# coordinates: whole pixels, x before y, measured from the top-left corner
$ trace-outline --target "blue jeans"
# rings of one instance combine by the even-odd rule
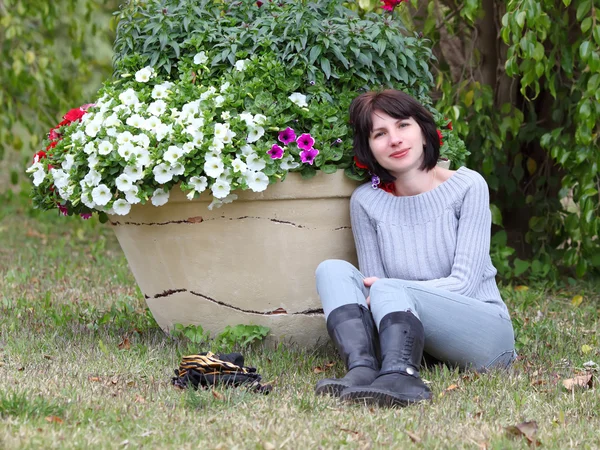
[[[514,333],[510,317],[498,306],[447,291],[423,286],[416,282],[406,281],[398,279],[379,279],[370,288],[366,288],[363,283],[364,276],[350,263],[340,260],[326,260],[319,265],[316,271],[317,288],[326,318],[335,309],[346,304],[358,303],[367,307],[366,297],[370,295],[370,309],[378,328],[382,318],[389,313],[399,311],[410,311],[421,320],[425,331],[425,352],[443,362],[464,369],[483,370],[494,367],[505,368],[515,359],[514,342]]]

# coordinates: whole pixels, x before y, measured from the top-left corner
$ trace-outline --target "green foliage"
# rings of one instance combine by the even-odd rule
[[[0,393],[0,418],[7,419],[24,419],[29,420],[52,416],[58,417],[63,416],[66,408],[64,406],[40,396],[30,398],[29,393],[2,390]]]
[[[269,328],[267,327],[256,325],[244,325],[240,324],[235,326],[226,326],[222,332],[216,336],[215,341],[216,345],[226,349],[231,349],[237,347],[246,347],[262,340],[269,334]]]
[[[110,47],[102,48],[102,43],[110,42],[110,32],[108,28],[108,18],[103,15],[103,8],[114,9],[116,1],[102,2],[98,0],[63,0],[50,2],[42,1],[8,0],[0,3],[0,98],[2,109],[0,113],[0,161],[7,150],[17,151],[26,146],[37,147],[40,143],[40,138],[55,119],[57,112],[65,110],[75,101],[79,102],[96,89],[105,74],[110,72]],[[11,174],[12,181],[16,184],[16,176]],[[91,83],[93,87],[91,92],[88,87]]]
[[[175,324],[171,331],[171,335],[176,338],[180,338],[184,337],[188,339],[191,343],[196,344],[200,344],[208,341],[209,337],[209,333],[204,331],[202,325],[189,325]]]
[[[188,2],[152,0],[146,3],[130,2],[120,11],[115,46],[115,76],[100,92],[100,97],[85,115],[72,109],[48,137],[46,148],[28,171],[33,174],[35,205],[45,209],[59,208],[68,215],[95,212],[126,215],[133,204],[151,202],[157,207],[167,202],[171,189],[178,184],[190,199],[209,189],[215,199],[208,209],[235,200],[237,190],[260,192],[295,170],[308,179],[320,170],[330,174],[342,168],[354,179],[365,179],[367,173],[354,165],[351,133],[347,123],[349,102],[363,90],[394,86],[409,92],[431,108],[444,141],[440,152],[457,166],[463,164],[467,152],[463,142],[452,130],[448,119],[431,107],[427,92],[433,80],[427,64],[431,56],[427,41],[409,34],[394,16],[369,13],[362,16],[344,7],[341,1],[264,3],[261,8],[254,2]],[[298,139],[303,133],[312,135],[314,159],[306,159]],[[279,134],[289,128],[296,135],[286,143]],[[276,148],[282,153],[278,157],[268,153]]]
[[[437,87],[441,93],[436,107],[448,116],[471,152],[468,164],[484,173],[492,192],[494,224],[506,227],[510,236],[520,238],[496,250],[494,261],[502,275],[513,277],[553,278],[566,270],[581,278],[587,271],[600,269],[599,212],[600,205],[598,167],[600,160],[598,125],[600,121],[600,11],[597,1],[580,0],[557,2],[531,0],[512,1],[468,2],[458,11],[452,2],[430,3],[425,20],[421,22],[414,18],[413,27],[423,26],[428,38],[434,40],[434,52],[441,57],[437,70]],[[495,26],[494,15],[502,19],[497,31],[502,40],[486,40],[480,34],[482,29]],[[456,52],[463,49],[464,63],[457,65]],[[511,253],[509,244],[520,251]]]

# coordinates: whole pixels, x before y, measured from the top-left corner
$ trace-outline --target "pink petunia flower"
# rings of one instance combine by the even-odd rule
[[[60,212],[61,213],[65,216],[68,216],[68,211],[67,207],[61,204],[59,204],[57,205]]]
[[[389,11],[393,11],[394,8],[403,1],[406,1],[404,0],[382,0],[381,3],[383,3],[382,9]]]
[[[312,149],[315,143],[315,142],[311,135],[307,133],[304,133],[297,138],[296,142],[299,148],[307,151]]]
[[[312,165],[316,156],[319,154],[319,150],[312,148],[308,149],[306,149],[300,152],[301,161],[304,163],[308,163],[308,164]]]
[[[280,132],[277,139],[285,145],[287,145],[292,142],[296,139],[295,131],[291,128],[289,127],[284,130]]]
[[[91,218],[92,216],[92,214],[90,213],[81,213],[80,216],[83,220],[87,220]]]
[[[281,147],[276,144],[275,143],[267,153],[271,158],[272,159],[280,159],[283,157],[284,151]]]

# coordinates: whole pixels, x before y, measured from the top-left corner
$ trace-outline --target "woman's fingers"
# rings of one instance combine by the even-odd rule
[[[366,287],[370,287],[375,281],[379,279],[378,277],[366,277],[368,278],[364,278],[363,282]]]

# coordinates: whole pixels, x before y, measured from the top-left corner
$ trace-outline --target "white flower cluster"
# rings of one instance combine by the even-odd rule
[[[228,82],[217,87],[200,88],[198,98],[191,101],[176,83],[166,82],[152,85],[151,80],[156,76],[153,68],[147,66],[134,74],[137,85],[113,95],[105,94],[84,116],[74,130],[65,136],[67,152],[60,167],[51,168],[46,174],[43,164],[37,161],[27,170],[33,174],[33,183],[38,186],[48,177],[57,189],[61,198],[74,204],[82,203],[89,208],[121,215],[128,214],[132,205],[149,199],[157,207],[169,201],[169,188],[178,181],[190,200],[209,188],[214,199],[209,208],[229,202],[236,198],[232,191],[239,188],[260,192],[266,189],[270,181],[266,173],[282,173],[300,165],[290,153],[276,160],[270,158],[267,152],[273,143],[263,139],[268,118],[263,115],[224,109],[230,87]],[[194,64],[204,64],[207,56],[201,52],[194,59]],[[290,99],[300,106],[305,104],[305,99],[296,94]],[[245,70],[245,61],[236,65],[236,70]]]

